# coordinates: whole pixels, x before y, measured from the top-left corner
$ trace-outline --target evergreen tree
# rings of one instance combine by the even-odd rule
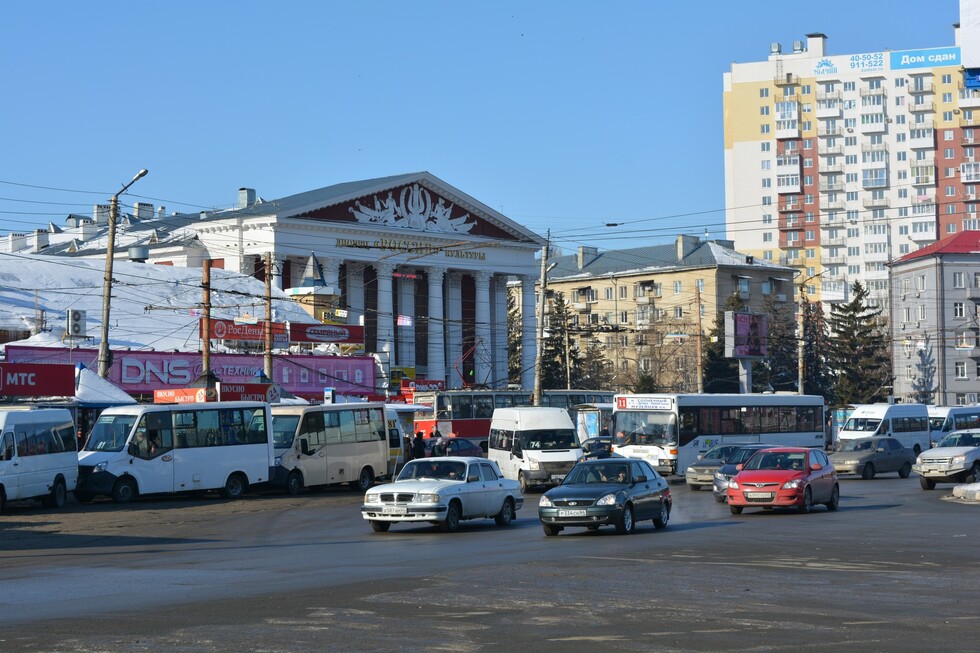
[[[739,365],[737,359],[725,357],[725,330],[724,311],[739,311],[744,309],[744,303],[737,291],[727,299],[723,312],[718,313],[710,333],[710,341],[703,347],[705,360],[704,367],[703,388],[705,393],[738,393],[740,389],[739,380]]]
[[[572,343],[570,338],[566,343],[566,332],[570,325],[570,316],[563,292],[555,292],[551,306],[551,311],[547,329],[547,335],[544,340],[542,352],[542,389],[562,389],[567,387],[568,377],[567,365],[571,365],[571,378],[576,379],[581,377],[581,361],[577,348]],[[569,348],[566,356],[566,344]]]
[[[804,382],[803,393],[822,396],[832,403],[834,390],[832,377],[828,368],[825,354],[828,350],[830,343],[826,322],[821,304],[808,302],[804,297],[802,304],[804,340],[803,344],[804,354]]]
[[[520,385],[522,377],[522,347],[523,333],[522,314],[517,305],[515,289],[508,289],[507,301],[508,321],[508,383]]]
[[[882,310],[869,304],[867,291],[860,282],[855,282],[851,288],[852,298],[849,303],[831,306],[830,329],[833,336],[826,344],[827,358],[831,372],[833,401],[840,404],[858,404],[886,401],[892,378],[888,343],[881,316]]]
[[[605,348],[595,339],[590,339],[588,343],[583,357],[573,370],[572,388],[594,390],[608,390],[612,388],[612,369],[605,355]]]
[[[936,383],[937,368],[932,345],[928,333],[923,338],[921,343],[916,345],[916,375],[912,383],[912,398],[913,402],[928,404],[936,403],[936,394],[938,390]],[[909,343],[906,347],[912,347]]]
[[[758,366],[753,368],[753,381],[758,390],[765,391],[771,388],[774,391],[796,391],[798,383],[798,345],[797,326],[791,304],[774,301],[774,295],[767,295],[764,309],[767,315],[768,336],[767,341],[767,358],[759,362]]]

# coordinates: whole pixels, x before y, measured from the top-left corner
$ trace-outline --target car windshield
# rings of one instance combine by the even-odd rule
[[[397,477],[396,481],[402,481],[426,478],[432,479],[465,481],[466,463],[460,461],[442,460],[430,461],[418,460],[407,463]]]
[[[295,432],[300,416],[298,415],[273,415],[272,420],[274,439],[274,448],[278,449],[289,448],[292,446]]]
[[[614,444],[618,446],[641,445],[676,445],[678,441],[678,434],[676,418],[671,411],[622,411],[613,414]]]
[[[572,469],[563,481],[562,485],[577,484],[620,483],[629,483],[629,465],[622,463],[605,463],[601,464],[579,464]]]
[[[770,451],[760,451],[746,462],[743,469],[752,470],[800,470],[804,469],[806,454],[802,452]]]
[[[980,446],[980,434],[974,433],[951,433],[940,440],[936,448],[945,447],[975,447]]]
[[[726,464],[739,464],[743,463],[759,450],[758,448],[743,448],[737,450],[727,459]]]
[[[875,418],[852,418],[848,419],[843,428],[842,431],[861,432],[867,432],[872,433],[876,432],[882,420]]]
[[[860,452],[871,451],[873,448],[873,440],[867,439],[857,439],[853,440],[845,440],[841,448],[841,451],[852,452]]]
[[[730,445],[722,445],[713,447],[707,451],[703,455],[700,460],[704,461],[721,460],[726,460],[731,454],[734,448]]]
[[[578,446],[575,431],[571,429],[541,429],[537,430],[522,431],[519,436],[521,448],[525,450],[567,450]]]
[[[126,443],[129,434],[137,418],[137,415],[109,415],[103,414],[99,418],[93,428],[83,450],[88,451],[110,451],[115,452],[122,451]]]

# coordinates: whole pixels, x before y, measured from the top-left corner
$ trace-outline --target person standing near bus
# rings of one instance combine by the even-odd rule
[[[424,433],[421,431],[417,431],[412,444],[412,455],[414,459],[420,459],[425,457]]]

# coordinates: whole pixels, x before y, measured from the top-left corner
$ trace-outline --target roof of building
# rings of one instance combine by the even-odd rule
[[[980,254],[980,230],[968,230],[944,238],[932,244],[905,255],[898,259],[895,263],[902,263],[929,256],[938,256],[950,254],[964,254],[975,253]]]

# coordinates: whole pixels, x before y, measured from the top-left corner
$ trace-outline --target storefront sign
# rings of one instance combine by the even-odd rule
[[[75,366],[70,364],[32,364],[0,363],[0,397],[47,397],[60,396],[71,397],[75,396]]]

